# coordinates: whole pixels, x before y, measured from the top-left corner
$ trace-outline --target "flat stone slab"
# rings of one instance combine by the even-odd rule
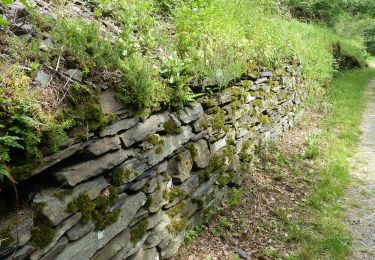
[[[139,208],[145,204],[147,199],[145,194],[141,192],[128,197],[125,201],[121,207],[120,219],[119,220],[102,231],[97,232],[93,230],[82,238],[70,244],[54,259],[58,260],[77,259],[91,259],[97,251],[105,246],[115,237],[128,227],[129,224],[136,214]]]
[[[155,165],[171,155],[183,145],[196,136],[192,133],[192,130],[190,126],[183,126],[185,127],[181,127],[182,133],[178,135],[170,135],[166,136],[163,145],[162,143],[162,148],[160,152],[155,149],[149,150],[142,156],[147,159],[148,164],[151,166]]]
[[[120,149],[120,150],[113,153],[110,153],[98,158],[73,165],[56,171],[52,174],[57,181],[63,185],[74,186],[82,182],[98,175],[117,166],[123,162],[132,155],[134,154],[134,150],[124,150]]]
[[[143,122],[141,122],[137,123],[134,127],[128,130],[120,136],[121,139],[125,147],[129,147],[135,143],[145,139],[147,137],[161,130],[164,123],[168,121],[170,118],[168,113],[164,111],[164,113],[153,115],[147,119]]]
[[[99,196],[102,190],[106,188],[109,184],[102,175],[101,177],[98,178],[75,187],[71,194],[61,195],[63,197],[59,198],[59,194],[65,194],[67,190],[59,190],[52,188],[47,189],[43,190],[34,197],[33,204],[40,204],[44,205],[42,212],[51,222],[54,226],[58,224],[71,215],[66,212],[67,205],[75,198],[81,193],[87,193],[92,200]]]
[[[186,107],[179,113],[179,117],[183,124],[188,124],[196,120],[201,117],[204,113],[202,105],[199,103],[194,103],[189,106],[191,107]]]

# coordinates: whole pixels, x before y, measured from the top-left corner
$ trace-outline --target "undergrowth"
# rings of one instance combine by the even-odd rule
[[[202,95],[211,94],[224,88],[237,79],[249,73],[257,75],[261,65],[271,70],[287,67],[291,72],[301,65],[305,81],[315,87],[328,84],[337,70],[358,66],[365,66],[366,52],[360,41],[338,36],[333,31],[319,25],[303,23],[296,20],[288,20],[279,12],[275,1],[203,0],[167,1],[146,0],[138,1],[103,1],[93,0],[88,8],[93,10],[94,17],[91,22],[81,17],[75,17],[65,11],[66,1],[54,2],[51,6],[51,15],[41,15],[34,7],[26,5],[26,9],[34,23],[32,38],[17,36],[10,32],[13,27],[5,27],[4,21],[0,25],[4,27],[5,34],[0,36],[1,52],[0,71],[12,69],[14,77],[1,77],[0,85],[5,91],[0,92],[0,133],[7,138],[0,143],[2,154],[0,163],[3,175],[8,175],[7,166],[20,165],[11,158],[22,158],[26,163],[57,151],[68,135],[85,139],[89,132],[98,130],[114,120],[113,116],[105,117],[98,102],[101,85],[109,86],[115,90],[117,99],[144,118],[156,111],[169,108],[178,109]],[[45,89],[34,87],[33,81],[40,70],[55,73]],[[82,73],[84,82],[70,81],[60,76],[66,69],[79,69]],[[106,31],[101,21],[110,19],[119,31]],[[17,126],[19,120],[9,119],[21,115],[22,127]],[[20,106],[24,106],[23,110],[18,112],[13,109]],[[8,91],[12,84],[17,91]],[[2,3],[9,4],[12,0],[3,0]],[[17,92],[25,93],[22,97],[17,96]],[[2,61],[5,56],[8,62]],[[76,95],[80,92],[83,98]]]

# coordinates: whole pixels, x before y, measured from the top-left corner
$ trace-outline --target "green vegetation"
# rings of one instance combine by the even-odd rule
[[[41,212],[43,205],[39,205],[37,208],[33,217],[34,227],[32,231],[31,229],[32,242],[37,248],[41,249],[47,246],[53,239],[56,233],[56,231],[53,227],[51,223]]]
[[[359,125],[366,102],[364,90],[375,75],[375,69],[363,69],[342,74],[335,80],[328,90],[324,99],[320,104],[321,113],[325,116],[320,125],[319,134],[307,135],[303,144],[305,149],[302,154],[287,158],[281,154],[276,154],[275,159],[281,168],[290,170],[294,176],[303,176],[301,171],[305,171],[310,175],[305,176],[310,188],[309,194],[305,202],[297,208],[293,208],[293,214],[284,208],[277,208],[272,211],[278,220],[270,223],[268,228],[272,230],[286,230],[288,237],[283,236],[281,232],[274,232],[274,238],[282,243],[284,248],[289,247],[288,255],[293,259],[345,259],[351,254],[351,236],[346,227],[344,211],[339,200],[344,194],[345,189],[350,184],[349,167],[349,158],[355,153],[360,134]],[[265,250],[264,255],[278,257],[285,254],[279,249]],[[312,172],[316,172],[316,176],[310,176]],[[284,177],[280,173],[276,178]],[[307,167],[307,161],[312,163]]]
[[[147,230],[149,224],[147,220],[142,220],[133,228],[132,228],[131,232],[131,236],[130,241],[134,244],[135,244],[146,234]]]
[[[99,103],[102,84],[113,87],[119,100],[146,118],[151,112],[169,107],[177,109],[201,95],[214,93],[244,75],[259,75],[259,67],[279,69],[283,74],[294,73],[300,63],[305,80],[311,88],[327,84],[332,78],[336,70],[364,66],[367,57],[363,42],[371,52],[374,47],[372,19],[374,14],[369,9],[371,1],[362,2],[351,0],[340,1],[314,0],[306,1],[283,0],[281,10],[273,0],[262,1],[210,0],[159,1],[153,0],[131,1],[94,1],[89,4],[95,15],[95,20],[89,22],[81,17],[58,16],[59,9],[64,9],[65,2],[51,3],[55,16],[41,16],[36,9],[26,6],[36,31],[31,39],[21,38],[9,32],[9,26],[0,38],[7,62],[0,55],[0,132],[1,136],[0,175],[10,177],[9,172],[23,176],[12,176],[17,180],[27,178],[22,172],[33,172],[29,168],[15,172],[11,170],[17,166],[37,161],[41,157],[56,152],[68,136],[85,140],[90,132],[99,130],[117,118],[113,115],[104,115]],[[34,88],[32,83],[40,69],[53,75],[46,88]],[[214,129],[228,130],[223,120],[224,111],[217,111],[204,125],[210,123]],[[365,24],[361,36],[352,25],[350,32],[340,29],[345,27],[348,14],[356,17],[356,25]],[[66,69],[79,69],[83,74],[83,83],[62,75]],[[112,22],[118,31],[105,32],[101,22],[104,18]],[[284,19],[287,11],[301,21]],[[39,47],[45,44],[44,39],[51,39],[53,46]],[[174,134],[179,133],[178,128],[172,126],[167,128]],[[262,115],[261,120],[265,125],[270,121]],[[233,98],[241,98],[241,93],[234,93]],[[6,5],[13,1],[2,0]],[[283,71],[286,64],[288,72]],[[5,24],[2,17],[1,24]]]
[[[115,223],[119,219],[120,215],[120,209],[110,210],[115,204],[118,198],[118,194],[119,192],[117,186],[109,186],[106,192],[108,194],[102,194],[97,198],[93,202],[87,193],[81,193],[73,200],[67,205],[66,211],[69,213],[74,213],[80,211],[82,215],[80,221],[85,224],[91,221],[95,222],[95,230],[104,230],[108,225]]]
[[[372,78],[375,76],[375,71],[372,69],[367,69],[347,73],[341,76],[336,80],[328,91],[327,97],[327,101],[330,106],[328,117],[324,121],[323,133],[317,137],[320,142],[324,142],[324,149],[321,149],[321,155],[316,160],[323,160],[325,166],[319,172],[319,178],[314,190],[307,203],[309,211],[312,229],[308,229],[304,231],[303,248],[299,254],[310,259],[314,259],[324,256],[333,259],[342,259],[350,253],[350,235],[345,226],[341,207],[338,200],[342,195],[349,182],[349,169],[348,158],[354,154],[360,133],[359,126],[366,99],[363,92]]]

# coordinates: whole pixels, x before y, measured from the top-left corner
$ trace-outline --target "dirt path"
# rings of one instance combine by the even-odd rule
[[[353,254],[351,259],[359,260],[368,259],[375,259],[375,80],[373,80],[365,94],[371,98],[369,104],[363,116],[361,126],[361,130],[363,134],[360,141],[358,150],[351,162],[351,174],[354,180],[354,184],[348,189],[345,199],[347,205],[348,219],[348,226],[352,233],[353,237]]]

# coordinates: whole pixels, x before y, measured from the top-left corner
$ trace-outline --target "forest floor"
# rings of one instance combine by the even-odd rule
[[[277,142],[268,145],[255,161],[248,179],[237,192],[241,197],[232,202],[232,206],[215,210],[210,220],[205,224],[188,231],[184,245],[175,259],[181,260],[284,259],[291,260],[304,259],[308,260],[323,259],[375,259],[375,227],[372,222],[375,218],[375,202],[371,199],[375,193],[375,161],[369,162],[375,155],[375,104],[367,101],[375,100],[375,81],[369,83],[375,76],[373,68],[344,73],[335,80],[322,100],[313,100],[304,117],[293,129],[283,134]],[[370,106],[365,110],[367,102]]]
[[[375,82],[373,80],[365,94],[371,99],[363,116],[360,128],[362,133],[357,152],[351,161],[351,175],[353,179],[353,183],[346,193],[345,200],[347,205],[348,219],[348,225],[351,231],[353,238],[353,259],[358,260],[375,259],[375,202],[374,198],[375,192]]]

